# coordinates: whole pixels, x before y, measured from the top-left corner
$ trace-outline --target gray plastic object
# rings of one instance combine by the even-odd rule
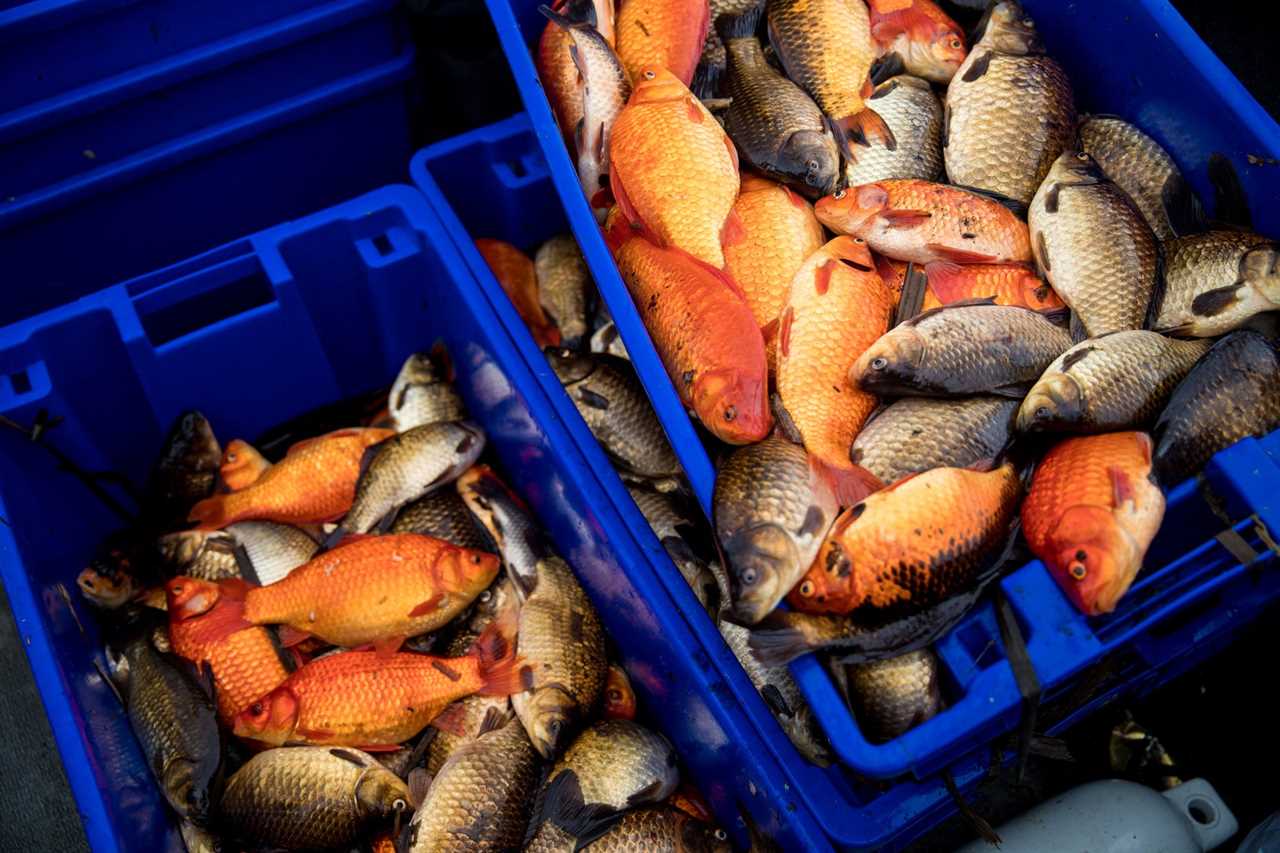
[[[1162,793],[1137,783],[1121,780],[1105,780],[1081,785],[1039,805],[997,829],[1002,841],[998,853],[1154,853],[1204,853],[1219,846],[1237,832],[1238,822],[1207,780],[1195,779]],[[956,853],[993,853],[997,849],[980,840],[960,848]]]
[[[1236,853],[1278,853],[1280,849],[1280,812],[1276,812],[1254,828],[1244,840],[1237,849]]]

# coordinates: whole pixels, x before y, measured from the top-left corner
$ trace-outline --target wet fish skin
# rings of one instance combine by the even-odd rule
[[[258,583],[265,585],[277,582],[312,558],[319,549],[319,544],[305,531],[297,527],[265,521],[242,521],[227,526],[224,531],[231,534],[243,549],[256,574]]]
[[[1153,139],[1137,127],[1116,116],[1091,115],[1082,117],[1077,131],[1079,146],[1093,157],[1106,174],[1124,190],[1151,227],[1158,240],[1166,241],[1178,236],[1179,230],[1195,223],[1188,221],[1203,216],[1199,201],[1169,154]]]
[[[1090,433],[1129,429],[1146,425],[1159,413],[1177,385],[1211,346],[1208,340],[1176,340],[1151,331],[1129,330],[1093,338],[1072,346],[1049,366],[1024,399],[1017,415],[1017,428],[1021,433],[1031,430]]]
[[[805,91],[774,69],[767,60],[754,32],[764,5],[759,4],[738,17],[720,17],[715,24],[727,50],[727,94],[732,100],[724,116],[726,130],[747,162],[770,177],[791,185],[809,195],[822,195],[833,191],[839,174],[840,157],[834,139],[825,125],[822,112]]]
[[[437,488],[449,484],[476,461],[485,446],[485,435],[476,425],[465,422],[437,422],[413,428],[397,435],[376,446],[371,459],[359,479],[353,504],[339,527],[340,532],[368,533],[383,519],[406,504]]]
[[[763,4],[765,0],[709,0],[709,17],[710,23],[700,59],[690,88],[700,99],[705,100],[716,97],[721,90],[727,63],[727,52],[723,41],[716,31],[715,23],[722,15],[737,16]]]
[[[1280,360],[1274,343],[1258,332],[1242,330],[1230,334],[1218,341],[1192,369],[1174,391],[1154,427],[1154,470],[1159,483],[1167,489],[1201,470],[1213,454],[1248,436],[1260,436],[1280,427]]]
[[[1033,21],[1014,0],[1001,0],[990,11],[984,32],[950,82],[947,92],[943,134],[943,149],[947,174],[954,183],[992,192],[1024,204],[1032,199],[1055,159],[1069,146],[1077,122],[1071,83],[1061,66],[1046,54]]]
[[[697,553],[692,540],[699,524],[689,512],[684,511],[672,496],[638,485],[628,485],[629,493],[656,536],[702,606],[714,615],[722,605],[719,583],[706,557]]]
[[[556,346],[560,344],[560,332],[545,314],[540,299],[534,262],[520,249],[505,241],[488,238],[477,238],[474,242],[475,247],[514,307],[539,347]]]
[[[392,534],[401,533],[415,533],[445,540],[460,547],[494,553],[494,545],[467,508],[455,489],[443,488],[431,492],[401,508],[388,532]]]
[[[591,844],[592,853],[727,853],[732,849],[723,830],[694,818],[686,813],[665,807],[652,807],[629,812],[602,836]]]
[[[195,504],[212,494],[219,473],[222,451],[207,419],[199,411],[191,410],[179,415],[172,424],[163,444],[160,454],[151,471],[145,488],[143,512],[150,524],[160,529],[171,529],[182,526],[187,514]]]
[[[560,329],[562,346],[574,350],[580,349],[590,333],[588,322],[588,295],[593,288],[591,276],[574,236],[566,233],[557,235],[544,242],[534,254],[535,272],[539,286],[539,297],[545,312]]]
[[[539,759],[519,721],[507,716],[499,727],[485,731],[453,753],[434,778],[410,825],[408,850],[412,853],[433,853],[481,851],[505,851],[518,848],[524,836],[538,776]]]
[[[922,649],[884,660],[848,665],[846,672],[852,710],[860,728],[872,742],[887,742],[936,715],[943,708],[938,675],[938,659],[931,649]]]
[[[577,791],[583,803],[604,805],[618,811],[644,804],[660,802],[674,791],[678,783],[677,756],[670,742],[662,735],[630,720],[601,720],[585,728],[569,746],[548,775],[548,787],[562,774],[573,774]]]
[[[736,450],[718,470],[713,498],[714,527],[726,559],[732,597],[731,608],[737,622],[753,625],[774,609],[809,567],[839,509],[831,487],[816,472],[804,449],[773,435],[759,443]]]
[[[873,416],[854,440],[850,458],[887,483],[892,483],[908,475],[939,467],[966,467],[983,460],[995,458],[1010,442],[1020,400],[995,396],[980,395],[958,399],[911,397],[896,400]]]
[[[209,820],[221,779],[222,749],[215,704],[208,690],[197,681],[193,669],[175,656],[159,652],[150,644],[150,631],[141,631],[120,646],[117,657],[108,649],[108,660],[113,670],[113,678],[121,688],[130,724],[151,770],[166,800],[179,816],[203,825]]]
[[[616,46],[621,60],[633,81],[638,81],[647,67],[666,68],[685,86],[690,86],[711,21],[708,0],[626,0],[618,5]]]
[[[636,715],[636,697],[625,669],[619,663],[610,663],[607,675],[601,717],[605,719],[618,719],[633,720]]]
[[[845,174],[846,185],[855,186],[890,179],[908,179],[937,180],[942,173],[943,163],[941,140],[943,113],[942,105],[926,81],[914,76],[900,75],[880,83],[866,101],[884,120],[894,135],[895,144],[891,150],[878,141],[859,151],[857,162],[846,163]]]
[[[220,817],[236,837],[289,850],[339,847],[349,845],[375,824],[410,808],[409,790],[401,780],[367,754],[353,748],[303,747],[282,747],[256,754],[229,779],[221,802]]]
[[[156,541],[156,548],[162,565],[168,576],[186,575],[204,580],[212,581],[242,577],[241,568],[236,557],[237,538],[227,531],[211,531],[191,530],[162,535]]]
[[[882,55],[896,54],[902,59],[907,72],[929,81],[946,84],[951,80],[967,56],[964,37],[960,27],[931,0],[870,0],[869,6],[872,37],[876,40]]]
[[[424,766],[427,772],[434,778],[449,759],[466,745],[475,741],[482,733],[487,725],[492,728],[494,719],[506,719],[514,715],[508,697],[499,697],[472,695],[457,701],[448,711],[454,715],[452,721],[461,731],[435,730],[427,747]],[[454,646],[447,652],[452,656]]]
[[[465,420],[466,414],[464,404],[446,375],[446,371],[436,364],[429,353],[414,353],[407,358],[396,377],[388,396],[388,407],[394,427],[400,433],[429,423]]]
[[[884,395],[924,395],[951,396],[988,393],[1019,398],[1072,343],[1069,332],[1040,313],[1016,306],[1001,306],[985,300],[954,304],[922,313],[892,329],[865,350],[850,370],[850,379],[869,392]]]
[[[726,620],[718,622],[720,633],[792,743],[809,762],[822,767],[829,766],[833,759],[829,743],[787,666],[768,666],[760,662],[751,651],[749,644],[750,630]]]
[[[611,356],[572,352],[568,350],[549,350],[546,354],[549,363],[593,434],[610,456],[629,471],[647,477],[660,478],[680,475],[682,469],[666,438],[665,432],[630,364]]]
[[[1066,151],[1055,162],[1029,205],[1028,216],[1032,247],[1039,272],[1078,316],[1088,336],[1095,337],[1114,331],[1143,328],[1159,282],[1159,246],[1149,225],[1120,187],[1108,179],[1088,153]]]
[[[1280,309],[1280,245],[1258,234],[1233,231],[1210,231],[1168,241],[1163,245],[1165,285],[1151,327],[1167,334],[1194,337],[1215,337],[1237,328],[1259,312]]]

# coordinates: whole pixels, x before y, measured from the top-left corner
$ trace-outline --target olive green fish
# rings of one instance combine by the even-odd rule
[[[402,507],[388,532],[393,533],[415,533],[445,540],[459,546],[494,553],[494,545],[482,528],[476,521],[454,489],[441,488],[434,491]]]
[[[1165,284],[1162,297],[1154,313],[1153,329],[1168,334],[1191,337],[1216,337],[1237,328],[1258,313],[1280,309],[1280,244],[1253,233],[1230,231],[1211,231],[1171,240],[1163,245]]]
[[[407,358],[391,388],[388,399],[388,408],[394,428],[399,432],[430,423],[462,420],[466,418],[465,408],[453,385],[448,381],[446,369],[436,363],[429,353],[414,353]]]
[[[1009,444],[1020,400],[1004,397],[979,395],[962,398],[939,398],[911,397],[899,399],[872,416],[854,440],[850,455],[853,462],[864,467],[886,483],[892,483],[908,475],[938,467],[967,467],[981,461],[995,458]]]
[[[537,250],[534,260],[539,300],[547,316],[560,330],[562,346],[574,350],[580,349],[590,330],[588,324],[588,295],[592,289],[590,273],[576,241],[571,234],[560,234],[544,242]]]

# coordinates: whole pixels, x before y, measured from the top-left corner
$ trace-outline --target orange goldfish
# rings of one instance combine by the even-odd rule
[[[536,69],[565,142],[571,153],[575,152],[575,133],[584,113],[583,93],[580,88],[582,81],[578,70],[571,56],[572,40],[564,29],[549,21],[541,34],[534,56]],[[581,22],[594,27],[610,45],[614,45],[614,16],[612,0],[562,0],[549,5],[556,11],[572,22]]]
[[[636,698],[625,670],[618,663],[611,663],[608,668],[601,715],[604,719],[620,719],[633,720],[636,715]]]
[[[406,652],[385,656],[373,651],[348,651],[325,656],[304,665],[273,690],[257,698],[235,718],[234,734],[276,747],[288,743],[352,746],[369,751],[389,751],[419,733],[453,701],[472,695],[506,696],[529,688],[533,673],[515,656],[510,621],[490,623],[467,655],[450,659]]]
[[[1112,612],[1141,569],[1144,554],[1162,523],[1166,499],[1152,478],[1152,441],[1145,432],[1120,432],[1066,439],[1053,447],[1038,464],[1022,512],[1023,531],[1030,549],[1040,558],[1069,599],[1087,616]]]
[[[1032,256],[1027,224],[996,201],[952,186],[914,179],[884,180],[844,190],[818,200],[814,211],[822,223],[836,232],[863,237],[876,252],[898,260],[925,264],[936,261],[959,263],[994,263],[1031,262]]]
[[[362,457],[367,448],[396,434],[394,430],[366,428],[343,429],[293,445],[283,460],[269,469],[247,488],[227,494],[215,495],[199,502],[191,510],[189,520],[197,522],[202,530],[219,529],[240,520],[255,519],[297,524],[333,521],[345,515],[352,505]]]
[[[649,67],[633,78],[634,89],[630,100],[614,123],[610,145],[611,187],[624,217],[635,227],[643,228],[655,244],[679,248],[719,270],[724,267],[723,243],[737,243],[741,238],[741,223],[732,209],[739,192],[738,153],[718,122],[686,86],[665,69]]]
[[[267,460],[251,445],[240,439],[233,439],[225,448],[221,461],[220,478],[229,491],[238,491],[247,487],[255,482],[271,467],[271,463]]]
[[[226,724],[255,700],[283,682],[288,675],[268,631],[263,628],[245,625],[240,618],[241,603],[227,599],[217,584],[188,577],[175,577],[165,585],[166,602],[170,621],[169,632],[173,652],[199,666],[208,665],[213,677],[220,717]]]
[[[645,67],[669,70],[685,87],[690,85],[701,54],[710,24],[710,10],[707,0],[622,0],[617,17],[617,52],[624,67],[633,80],[637,80]]]
[[[780,315],[778,339],[777,388],[784,407],[824,477],[831,482],[840,505],[849,506],[881,486],[875,477],[850,461],[850,449],[854,439],[878,401],[849,380],[849,370],[865,349],[887,331],[894,308],[891,292],[884,285],[863,239],[838,236],[808,258],[791,281],[788,303]]]
[[[868,0],[871,31],[881,54],[896,53],[902,58],[907,73],[938,83],[948,83],[966,58],[967,52],[961,28],[931,0]]]
[[[394,652],[405,639],[444,626],[496,578],[500,561],[495,555],[457,546],[429,536],[405,533],[380,536],[349,536],[333,549],[318,555],[276,583],[244,591],[244,619],[251,624],[285,624],[280,637],[287,646],[313,635],[335,645],[353,647],[375,642],[382,653]]]
[[[746,444],[761,440],[770,432],[772,421],[767,402],[767,369],[762,335],[739,288],[721,272],[675,248],[659,248],[641,236],[629,236],[615,255],[618,267],[672,381],[687,406],[691,407],[705,427],[720,439],[731,444]]]
[[[922,267],[928,282],[920,308],[920,312],[966,300],[992,298],[995,304],[1022,307],[1041,312],[1064,308],[1065,304],[1048,283],[1039,278],[1032,266],[1023,264],[971,264],[959,265],[946,262],[935,262]],[[887,285],[896,292],[901,292],[907,263],[877,256],[877,265]]]
[[[924,609],[968,588],[1006,545],[1022,488],[1012,463],[987,471],[958,468],[939,468],[908,476],[843,512],[837,519],[809,570],[787,599],[798,611],[847,614],[863,606],[897,612]]]
[[[546,315],[541,304],[534,263],[527,255],[509,243],[495,239],[481,238],[474,241],[475,246],[512,303],[518,314],[529,330],[539,347],[560,345],[560,331]]]
[[[724,247],[725,272],[741,287],[753,315],[766,337],[766,344],[772,351],[779,315],[787,299],[791,280],[807,258],[823,244],[824,232],[808,202],[782,184],[746,173],[741,180],[741,192],[733,208],[743,225],[743,240]],[[769,357],[770,366],[775,358]]]

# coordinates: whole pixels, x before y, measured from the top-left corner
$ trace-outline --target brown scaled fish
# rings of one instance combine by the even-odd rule
[[[929,649],[921,649],[883,660],[849,665],[845,673],[851,707],[856,721],[868,740],[877,744],[890,740],[936,715],[942,708],[938,671],[939,665],[936,655]]]
[[[943,143],[947,174],[954,183],[991,192],[1023,204],[1029,202],[1054,162],[1071,140],[1077,120],[1070,81],[1058,62],[1047,56],[1033,21],[1014,0],[1001,0],[988,11],[983,34],[951,81],[946,96]]]
[[[541,304],[548,318],[560,328],[562,346],[571,349],[579,349],[590,332],[588,321],[588,294],[592,288],[590,273],[575,239],[571,234],[559,234],[545,241],[537,250],[534,260]]]
[[[941,131],[943,116],[942,105],[927,82],[917,77],[901,75],[880,83],[867,101],[884,120],[893,133],[896,144],[891,148],[874,141],[865,150],[859,149],[857,162],[846,163],[845,183],[854,186],[890,179],[910,179],[937,180],[942,171]]]
[[[161,453],[150,473],[144,494],[143,516],[149,524],[161,529],[172,529],[181,526],[191,508],[212,494],[219,472],[222,452],[207,420],[199,411],[187,411],[175,419],[162,447]]]
[[[818,473],[804,449],[775,435],[757,444],[735,450],[718,470],[713,498],[713,514],[716,533],[727,562],[734,618],[744,624],[755,624],[771,612],[809,568],[839,508],[830,486]]]
[[[886,483],[893,483],[908,475],[939,467],[967,467],[986,459],[996,458],[1010,442],[1019,400],[996,396],[978,395],[952,399],[944,398],[910,397],[899,399],[873,415],[853,442],[849,458]]]
[[[480,237],[474,241],[475,246],[533,337],[539,347],[560,345],[560,332],[546,316],[540,302],[535,268],[531,259],[516,247],[504,241]]]
[[[894,136],[879,114],[864,101],[872,93],[869,72],[878,52],[870,31],[869,13],[864,3],[845,0],[767,0],[768,35],[789,78],[810,94],[828,118],[846,157],[856,160],[859,155],[852,145],[877,140],[888,146],[894,145]]]
[[[1150,331],[1132,330],[1090,339],[1073,346],[1052,363],[1028,393],[1021,405],[1017,419],[1018,431],[1038,430],[1086,433],[1105,432],[1144,426],[1161,410],[1176,386],[1211,345],[1207,340],[1175,340]]]
[[[728,50],[728,72],[726,93],[732,100],[724,116],[726,130],[748,164],[777,180],[790,184],[811,197],[832,192],[839,174],[840,157],[834,140],[825,125],[822,112],[807,94],[770,65],[755,34],[763,4],[736,17],[723,16],[715,22]]]
[[[716,97],[721,90],[723,77],[727,67],[727,53],[725,45],[719,36],[714,25],[722,16],[738,16],[757,6],[763,6],[764,0],[709,0],[710,22],[699,63],[689,88],[700,98],[704,100]]]
[[[1077,315],[1088,336],[1095,337],[1115,331],[1143,328],[1159,281],[1159,247],[1152,230],[1124,191],[1107,177],[1088,154],[1068,151],[1056,160],[1029,206],[1028,221],[1034,254],[1040,272]]]
[[[1237,328],[1258,313],[1280,309],[1280,245],[1260,235],[1233,231],[1211,231],[1169,241],[1163,245],[1165,284],[1151,327],[1163,333],[1191,337],[1215,337]]]
[[[862,609],[888,614],[923,610],[971,587],[1007,544],[1022,488],[1013,465],[1009,463],[988,471],[957,468],[939,468],[909,476],[843,512],[830,531],[809,571],[788,597],[788,602],[802,612],[846,614]]]

